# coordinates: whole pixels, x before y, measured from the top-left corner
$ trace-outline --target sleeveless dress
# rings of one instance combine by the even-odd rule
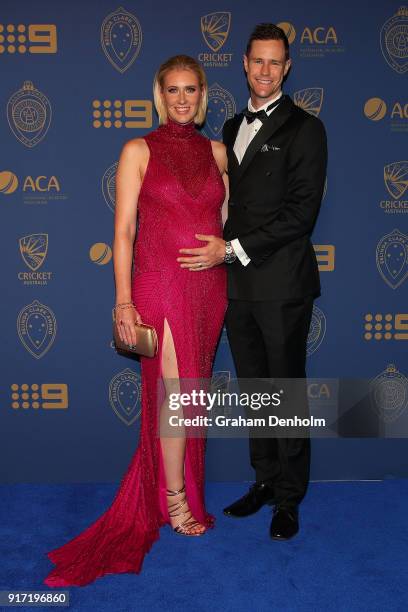
[[[222,235],[221,207],[225,194],[223,182],[212,154],[211,143],[197,132],[193,123],[183,125],[170,121],[144,137],[151,153],[138,200],[138,228],[135,246],[132,282],[132,298],[144,322],[155,326],[158,335],[159,351],[155,358],[141,358],[142,406],[139,444],[110,507],[90,526],[67,543],[47,553],[48,557],[56,566],[43,582],[51,587],[80,586],[85,585],[106,574],[140,572],[145,555],[159,536],[159,528],[170,521],[167,508],[166,487],[158,427],[158,408],[160,404],[161,354],[164,325],[166,319],[173,338],[180,379],[209,379],[216,348],[226,309],[226,275],[224,265],[196,272],[181,268],[177,260],[180,248],[202,246],[207,244],[196,239],[194,234]],[[186,437],[185,478],[187,499],[194,518],[208,528],[213,526],[214,519],[205,509],[204,492],[205,436]]]

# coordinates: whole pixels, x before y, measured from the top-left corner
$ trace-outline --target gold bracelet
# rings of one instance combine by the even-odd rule
[[[135,308],[135,306],[133,302],[127,302],[125,303],[120,303],[115,305],[114,308],[115,310],[119,308],[120,309],[122,309],[131,308],[131,307]]]

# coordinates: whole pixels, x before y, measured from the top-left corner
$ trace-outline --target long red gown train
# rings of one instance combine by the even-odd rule
[[[180,378],[210,379],[215,350],[226,308],[226,281],[224,265],[197,272],[182,269],[176,260],[180,248],[205,245],[195,238],[195,234],[222,235],[221,208],[225,193],[223,182],[212,154],[211,143],[197,132],[193,123],[181,125],[170,121],[144,137],[151,153],[138,202],[138,225],[132,282],[132,298],[144,322],[154,325],[158,333],[159,351],[156,358],[141,358],[142,388],[142,412],[139,444],[111,505],[99,518],[80,534],[60,547],[46,553],[56,566],[43,582],[51,587],[80,586],[85,585],[106,574],[130,572],[140,572],[145,555],[159,536],[159,528],[169,522],[165,492],[165,481],[158,429],[158,381],[161,375],[161,352],[164,324],[166,319],[173,337]],[[204,482],[205,437],[187,437],[185,464],[186,495],[193,517],[207,527],[212,527],[214,518],[204,508]]]

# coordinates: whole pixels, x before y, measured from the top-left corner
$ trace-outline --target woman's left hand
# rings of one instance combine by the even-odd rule
[[[180,268],[187,268],[191,271],[200,271],[211,268],[224,262],[225,252],[225,241],[221,238],[211,235],[206,235],[196,234],[195,237],[199,240],[207,242],[207,246],[189,249],[180,249],[179,252],[189,257],[178,257],[177,260],[180,264]]]

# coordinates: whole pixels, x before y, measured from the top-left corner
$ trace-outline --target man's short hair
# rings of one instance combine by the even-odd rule
[[[284,44],[285,50],[285,60],[289,60],[289,42],[287,37],[283,29],[271,23],[263,23],[256,25],[249,38],[246,49],[246,54],[248,58],[251,50],[252,42],[255,40],[282,40]]]

